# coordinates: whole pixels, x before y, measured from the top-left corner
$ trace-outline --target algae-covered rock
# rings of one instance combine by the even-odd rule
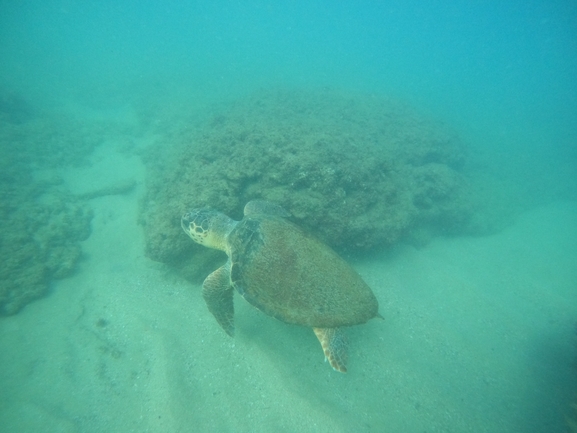
[[[14,314],[30,301],[46,293],[52,280],[56,278],[63,278],[72,272],[81,254],[79,242],[87,238],[90,232],[91,211],[83,203],[60,191],[53,185],[46,185],[33,181],[31,175],[25,171],[25,167],[19,167],[9,175],[0,177],[0,216],[3,222],[0,228],[0,254],[3,259],[0,263],[0,315]]]
[[[80,242],[89,236],[92,212],[85,202],[69,193],[54,176],[41,180],[35,177],[37,169],[47,170],[59,166],[80,163],[92,150],[98,142],[94,134],[85,134],[87,128],[77,128],[78,124],[72,120],[43,117],[14,95],[7,97],[0,95],[0,222],[0,295],[0,316],[14,314],[30,301],[46,294],[53,279],[65,277],[73,271],[81,254]]]
[[[265,199],[280,204],[292,214],[295,222],[339,250],[359,251],[390,245],[413,233],[460,232],[471,214],[465,178],[461,171],[466,157],[464,147],[456,135],[446,127],[417,114],[405,105],[370,95],[354,95],[328,91],[270,91],[258,93],[232,104],[215,115],[201,128],[172,132],[169,139],[160,141],[145,157],[147,168],[147,194],[142,206],[141,221],[145,228],[147,254],[153,259],[179,266],[194,267],[202,253],[181,232],[179,221],[181,214],[191,207],[210,206],[240,220],[244,203],[254,199]]]

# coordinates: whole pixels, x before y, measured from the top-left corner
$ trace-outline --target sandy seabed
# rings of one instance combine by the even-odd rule
[[[325,362],[319,345],[310,329],[283,324],[260,313],[236,296],[236,337],[232,340],[220,329],[203,303],[200,288],[178,278],[171,270],[144,257],[143,233],[137,222],[138,202],[144,187],[144,170],[139,159],[116,151],[113,144],[96,150],[91,168],[71,170],[63,174],[74,191],[81,193],[97,184],[134,177],[140,184],[132,194],[94,198],[93,233],[83,246],[85,256],[77,273],[55,285],[50,295],[27,306],[20,314],[0,319],[0,432],[507,432],[563,432],[565,415],[577,389],[575,326],[577,319],[577,203],[557,203],[523,214],[514,225],[494,236],[437,239],[422,249],[404,246],[352,263],[378,297],[384,318],[348,330],[351,343],[348,375],[333,372]]]

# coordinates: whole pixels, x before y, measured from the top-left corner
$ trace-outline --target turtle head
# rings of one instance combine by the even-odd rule
[[[195,209],[184,214],[181,219],[181,225],[186,234],[190,236],[193,241],[206,247],[218,249],[225,251],[227,250],[227,237],[234,227],[238,223],[225,215],[215,210],[203,208],[205,209]]]

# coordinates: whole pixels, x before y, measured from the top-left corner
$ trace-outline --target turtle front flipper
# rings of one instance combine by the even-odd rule
[[[346,374],[346,365],[348,358],[348,342],[345,334],[341,328],[313,328],[314,331],[321,345],[325,355],[325,359],[328,360],[333,369]]]
[[[228,335],[234,336],[234,321],[233,288],[230,284],[230,263],[228,262],[210,274],[203,282],[203,296],[209,310],[214,316],[218,322]]]

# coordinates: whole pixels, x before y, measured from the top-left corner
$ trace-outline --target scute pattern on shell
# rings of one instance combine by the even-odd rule
[[[231,280],[238,292],[249,302],[267,314],[285,322],[306,326],[327,328],[360,324],[378,315],[378,304],[371,290],[355,271],[329,247],[288,221],[278,217],[263,216],[257,220],[247,217],[240,222],[228,238],[232,259]]]

